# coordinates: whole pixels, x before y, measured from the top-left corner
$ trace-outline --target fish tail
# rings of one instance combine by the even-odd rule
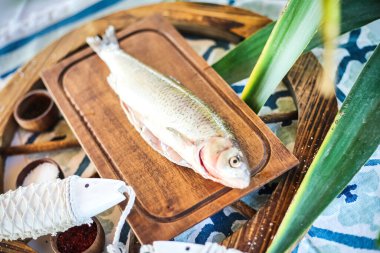
[[[89,37],[85,40],[91,48],[98,54],[99,54],[106,51],[111,51],[118,50],[119,46],[117,38],[115,34],[115,30],[113,26],[109,26],[106,30],[104,34],[101,39],[99,36]]]

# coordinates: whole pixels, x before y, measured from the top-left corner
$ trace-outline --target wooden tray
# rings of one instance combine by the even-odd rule
[[[129,222],[137,237],[144,243],[149,243],[155,240],[166,240],[171,238],[270,181],[297,165],[297,160],[282,144],[251,109],[239,99],[234,92],[201,57],[196,54],[171,24],[160,16],[153,16],[137,23],[118,33],[118,37],[122,48],[130,54],[161,72],[178,80],[216,110],[229,124],[247,155],[251,168],[262,171],[254,176],[248,188],[242,190],[232,189],[203,178],[191,170],[173,164],[149,147],[129,122],[120,106],[119,100],[106,81],[109,71],[107,67],[93,51],[88,47],[64,60],[50,69],[43,72],[42,78],[71,127],[102,177],[124,180],[135,189],[137,195],[136,210],[129,216]]]

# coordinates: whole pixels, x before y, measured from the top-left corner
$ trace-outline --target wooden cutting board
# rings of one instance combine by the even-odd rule
[[[156,15],[138,22],[117,33],[122,49],[148,65],[167,75],[174,77],[212,107],[231,127],[248,157],[251,168],[261,170],[257,175],[253,176],[249,187],[242,190],[232,189],[203,178],[191,170],[173,164],[153,150],[140,136],[127,119],[120,106],[119,100],[106,81],[109,71],[107,67],[89,47],[84,48],[42,73],[43,81],[53,96],[60,109],[102,177],[119,179],[123,180],[135,189],[137,196],[136,206],[127,219],[136,235],[142,243],[150,243],[155,240],[166,240],[173,237],[256,189],[274,179],[298,164],[297,159],[287,150],[270,130],[217,74],[201,57],[197,55],[172,25],[161,17]]]

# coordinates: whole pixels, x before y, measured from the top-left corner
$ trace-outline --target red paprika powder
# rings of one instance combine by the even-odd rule
[[[85,224],[80,226],[73,227],[62,233],[59,233],[57,237],[57,246],[58,250],[62,253],[80,253],[86,250],[92,245],[95,240],[97,233],[97,226],[95,222],[89,225]]]

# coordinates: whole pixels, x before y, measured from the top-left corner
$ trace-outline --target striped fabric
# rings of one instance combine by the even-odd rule
[[[109,0],[54,0],[46,1],[42,0],[28,1],[3,0],[0,4],[0,8],[5,14],[0,17],[0,88],[4,87],[15,71],[50,43],[72,29],[86,22],[121,9],[131,8],[139,5],[156,2],[152,0],[137,1]],[[305,253],[318,252],[375,252],[375,240],[380,230],[380,148],[371,158],[344,190],[316,221],[293,252]],[[338,103],[341,104],[350,90],[358,74],[380,40],[380,35],[372,32],[380,27],[380,22],[375,23],[341,36],[338,57],[336,91]],[[93,175],[96,169],[80,147],[59,152],[11,157],[7,159],[4,181],[6,190],[14,188],[16,178],[20,170],[29,162],[38,158],[47,156],[51,157],[61,165],[66,176],[74,174],[86,177]],[[203,244],[208,241],[221,241],[246,222],[246,218],[230,206],[179,235],[173,240],[194,242]],[[73,135],[63,118],[54,128],[44,133],[31,133],[19,129],[12,144],[32,143],[68,138]],[[232,47],[229,43],[191,36],[186,38],[192,47],[210,63],[215,62]],[[255,11],[276,19],[286,1],[282,0],[221,0],[208,2],[235,5]],[[271,112],[285,112],[294,110],[295,106],[286,87],[281,83],[260,113],[265,114]],[[287,147],[292,150],[296,134],[297,120],[268,125]],[[259,209],[276,186],[276,182],[272,182],[257,191],[247,196],[242,200],[255,209]],[[120,214],[119,209],[113,208],[97,216],[106,231],[106,240],[110,242],[113,234],[113,230]],[[40,252],[52,252],[47,242],[44,237],[29,243]],[[244,87],[245,79],[232,85],[236,93],[240,94]],[[126,236],[129,229],[127,225],[123,230],[122,240],[126,241]],[[323,49],[313,49],[314,54],[319,58]]]

